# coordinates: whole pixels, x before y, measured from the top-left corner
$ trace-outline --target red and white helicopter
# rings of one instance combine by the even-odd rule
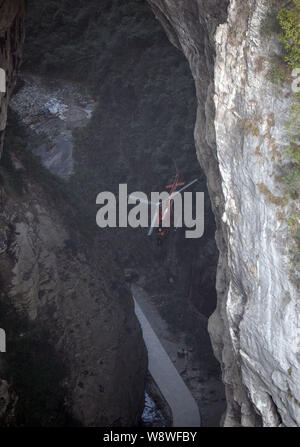
[[[161,240],[167,235],[170,229],[170,225],[164,225],[167,221],[170,222],[169,218],[170,219],[173,213],[173,209],[174,197],[178,194],[182,192],[190,187],[199,180],[195,179],[187,184],[179,181],[180,175],[175,161],[173,160],[176,172],[175,178],[172,184],[164,186],[165,188],[170,190],[168,200],[162,200],[156,203],[142,200],[132,194],[128,197],[135,199],[137,199],[145,203],[154,205],[156,208],[148,233],[148,237],[152,235],[154,230],[157,237]],[[178,186],[182,186],[182,188],[177,191]]]

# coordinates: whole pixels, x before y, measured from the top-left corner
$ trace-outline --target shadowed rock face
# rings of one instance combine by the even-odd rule
[[[288,256],[292,247],[287,219],[292,204],[274,202],[285,194],[282,186],[276,179],[276,174],[285,164],[283,155],[287,141],[285,127],[291,104],[291,89],[287,83],[278,96],[267,77],[272,55],[280,51],[275,38],[264,39],[260,32],[262,21],[268,11],[265,1],[252,1],[148,0],[171,40],[187,56],[195,82],[198,101],[198,111],[195,132],[196,147],[199,160],[207,176],[208,187],[217,225],[216,239],[220,253],[217,281],[218,303],[217,310],[210,319],[209,329],[216,357],[221,362],[227,395],[227,408],[224,425],[300,426],[299,402],[299,314],[298,301],[299,291],[291,277],[295,275]],[[250,131],[245,128],[245,123],[250,125]]]
[[[142,413],[144,402],[144,380],[147,368],[147,358],[140,328],[134,313],[132,298],[123,281],[123,275],[108,247],[98,242],[93,230],[87,233],[85,227],[79,227],[76,210],[58,189],[56,181],[31,160],[22,145],[23,134],[16,142],[15,127],[12,135],[8,136],[0,168],[1,182],[1,213],[0,224],[1,258],[0,324],[7,332],[8,346],[5,361],[1,358],[0,371],[0,416],[2,425],[60,425],[77,423],[89,426],[136,425]],[[7,117],[7,106],[15,81],[15,75],[20,63],[24,33],[25,2],[14,0],[0,1],[0,64],[7,72],[7,95],[0,95],[1,105],[0,124],[2,143]],[[53,371],[53,378],[42,368],[45,364]],[[51,384],[51,398],[47,393],[49,386],[48,379]],[[27,366],[31,364],[35,368],[32,372]],[[63,374],[55,375],[58,369],[62,370]],[[32,383],[32,377],[36,377],[37,383]],[[61,417],[65,412],[69,417]]]
[[[9,99],[15,84],[16,76],[17,71],[20,65],[22,50],[25,34],[25,28],[24,24],[25,16],[25,0],[14,0],[8,1],[2,0],[0,3],[0,67],[5,70],[7,77],[7,93],[0,93],[0,155],[2,152],[2,148],[4,137],[4,131],[6,124],[7,114],[7,110]]]
[[[46,83],[43,77],[26,75],[23,74],[22,78],[19,83],[21,86],[16,88],[10,102],[10,107],[16,111],[28,129],[32,130],[34,136],[39,136],[39,143],[35,144],[34,137],[31,141],[29,134],[27,140],[27,145],[35,154],[41,158],[42,162],[50,171],[66,180],[68,180],[74,169],[73,156],[73,149],[74,143],[73,130],[86,126],[90,118],[95,107],[95,103],[91,102],[88,98],[86,94],[80,94],[80,84],[57,79],[50,80]]]
[[[34,326],[47,331],[50,345],[55,347],[66,373],[62,383],[57,382],[57,388],[63,386],[66,402],[66,411],[82,424],[88,426],[132,425],[137,423],[143,407],[144,375],[146,371],[146,355],[139,326],[134,314],[131,295],[123,283],[122,273],[118,268],[107,246],[93,242],[94,249],[88,244],[94,240],[92,235],[86,240],[77,229],[70,230],[73,209],[69,208],[70,225],[61,218],[68,204],[58,198],[53,201],[39,184],[30,177],[30,173],[23,171],[21,175],[24,182],[23,194],[19,198],[6,182],[2,192],[4,211],[1,220],[1,246],[5,247],[1,255],[1,300],[13,306],[18,315],[27,315]],[[1,326],[7,330],[8,340],[8,364],[12,352],[24,335],[18,328],[6,327],[1,314]],[[26,352],[21,353],[14,368],[24,369],[24,382],[28,381],[26,366],[22,359]],[[14,413],[19,414],[18,405],[24,408],[21,396]],[[22,387],[18,385],[15,394],[22,393]],[[24,423],[17,416],[13,424]],[[7,174],[2,167],[1,174],[5,178]],[[27,412],[33,411],[27,403]],[[43,397],[47,405],[47,395]],[[36,352],[38,358],[42,353]],[[41,412],[46,411],[42,405]],[[6,413],[5,420],[10,418]]]
[[[193,131],[196,108],[196,97],[192,78],[188,64],[181,52],[172,46],[145,0],[79,2],[71,9],[63,8],[60,0],[51,2],[51,7],[33,0],[29,4],[22,79],[9,105],[20,114],[23,124],[34,131],[46,133],[49,139],[36,150],[27,139],[29,149],[40,154],[46,167],[61,175],[70,170],[69,152],[64,145],[57,145],[57,136],[69,131],[74,142],[74,169],[69,181],[91,210],[91,221],[95,221],[95,197],[101,191],[112,191],[118,195],[119,183],[128,183],[128,191],[159,191],[173,179],[175,159],[183,181],[188,182],[195,178],[199,179],[197,190],[205,192],[205,235],[197,240],[184,239],[184,231],[171,231],[159,248],[155,237],[148,238],[146,229],[123,229],[99,230],[104,237],[117,247],[119,259],[124,268],[131,268],[148,293],[148,299],[153,302],[172,330],[174,340],[186,340],[201,373],[194,373],[195,364],[187,369],[200,402],[203,424],[218,424],[223,408],[223,397],[218,364],[213,356],[207,332],[207,319],[216,307],[215,277],[217,258],[217,251],[214,238],[215,224],[210,208],[205,179],[196,158],[193,141]],[[94,111],[88,125],[71,133],[68,111],[73,112],[87,100],[87,86],[92,87]],[[89,55],[91,44],[94,49],[87,84],[83,84],[86,63],[84,59],[81,68],[72,62],[80,53]],[[78,23],[78,12],[85,20]],[[65,35],[73,35],[72,39],[66,41]],[[98,30],[91,40],[92,29]],[[54,7],[58,11],[53,21]],[[86,43],[86,48],[82,48],[82,42]]]

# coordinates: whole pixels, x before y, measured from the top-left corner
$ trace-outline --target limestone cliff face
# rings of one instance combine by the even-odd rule
[[[284,162],[283,154],[288,141],[285,126],[290,108],[291,89],[288,84],[278,96],[267,78],[271,56],[278,51],[275,39],[262,39],[260,32],[261,22],[267,10],[264,0],[249,1],[233,0],[229,2],[192,0],[148,0],[165,28],[172,42],[182,50],[189,61],[196,85],[198,101],[198,113],[195,131],[196,148],[199,160],[207,175],[208,186],[217,223],[217,241],[220,252],[217,283],[218,305],[208,325],[216,356],[221,363],[227,394],[227,408],[224,425],[300,426],[299,346],[297,336],[299,332],[299,295],[290,274],[289,248],[290,240],[286,216],[290,214],[290,205],[281,200],[283,196],[282,187],[276,178],[280,167]]]
[[[135,425],[141,414],[144,402],[144,379],[147,367],[147,359],[140,328],[134,313],[132,298],[124,284],[122,274],[108,247],[98,242],[93,230],[87,234],[84,223],[79,227],[75,207],[63,196],[58,184],[47,172],[39,171],[40,167],[23,152],[21,138],[12,145],[7,140],[0,168],[1,185],[0,248],[1,293],[0,297],[1,313],[0,317],[1,325],[7,332],[7,354],[1,354],[0,365],[0,411],[1,425],[25,425],[33,413],[38,417],[32,422],[43,426],[44,414],[48,416],[46,423],[52,425],[60,424],[62,412],[67,412],[81,424],[88,426]],[[0,95],[1,104],[0,127],[3,135],[6,124],[8,102],[20,60],[24,30],[24,2],[15,0],[0,1],[0,66],[6,69],[8,90],[6,95]],[[43,390],[47,389],[47,380],[52,381],[42,362],[47,361],[57,374],[46,349],[56,352],[65,371],[63,381],[57,384],[57,392],[63,391],[62,408],[51,407],[55,395],[43,395]],[[21,326],[7,327],[2,326],[5,317],[7,322],[24,318],[29,320],[29,327],[34,327],[36,338],[30,343],[30,332]],[[31,350],[44,344],[46,348],[37,350],[37,358],[33,359],[38,371],[28,371],[29,360],[33,357]],[[45,330],[49,338],[46,342],[40,336]],[[18,370],[14,364],[9,364],[12,358],[22,370]],[[15,346],[23,346],[22,350],[13,352]],[[4,316],[2,305],[10,310]],[[37,377],[39,383],[33,383],[32,377]],[[57,393],[54,382],[53,394]]]

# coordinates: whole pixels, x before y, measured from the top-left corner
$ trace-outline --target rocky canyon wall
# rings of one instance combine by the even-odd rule
[[[210,196],[217,226],[216,239],[220,253],[217,280],[218,306],[209,323],[209,329],[216,356],[221,363],[227,398],[227,410],[223,421],[225,426],[298,426],[300,422],[299,350],[297,335],[299,331],[299,292],[295,284],[295,274],[289,256],[292,245],[287,221],[292,209],[300,205],[284,200],[284,190],[278,179],[278,171],[287,162],[283,155],[289,142],[285,126],[288,118],[292,97],[291,87],[288,81],[279,93],[268,79],[272,56],[280,51],[275,36],[266,39],[261,32],[261,24],[268,11],[267,3],[262,0],[236,0],[226,1],[204,0],[148,0],[155,14],[165,29],[172,43],[182,50],[189,62],[196,86],[198,109],[195,131],[195,139],[198,158],[206,174]]]
[[[0,91],[0,153],[1,155],[4,136],[4,130],[6,125],[7,115],[7,110],[9,99],[15,84],[17,71],[19,68],[21,60],[22,48],[25,35],[25,0],[13,0],[9,1],[3,0],[0,3],[0,37],[0,54],[1,68],[8,74],[7,78],[6,93]]]
[[[81,221],[75,204],[69,201],[61,185],[26,152],[23,142],[25,135],[15,127],[8,133],[0,168],[0,191],[1,201],[0,234],[1,247],[0,258],[1,275],[0,326],[7,332],[7,352],[0,355],[0,413],[1,425],[56,425],[79,424],[87,426],[137,425],[144,405],[144,380],[147,368],[147,358],[140,328],[134,313],[132,298],[123,281],[123,276],[109,248],[98,241],[93,229],[86,228],[84,215]],[[24,33],[25,2],[21,0],[0,0],[0,66],[6,70],[7,80],[7,94],[0,94],[0,126],[2,142],[6,125],[8,103],[15,81],[15,75],[20,63]]]

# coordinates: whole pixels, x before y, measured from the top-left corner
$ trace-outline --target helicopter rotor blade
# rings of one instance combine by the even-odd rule
[[[195,183],[199,181],[200,180],[196,179],[194,180],[179,190],[172,193],[170,197],[167,199],[156,203],[156,205],[162,204],[173,199],[174,197],[175,196],[191,186]]]
[[[159,210],[160,209],[157,209],[152,220],[151,225],[151,226],[148,232],[148,236],[151,236],[153,232],[155,223],[158,216]]]

